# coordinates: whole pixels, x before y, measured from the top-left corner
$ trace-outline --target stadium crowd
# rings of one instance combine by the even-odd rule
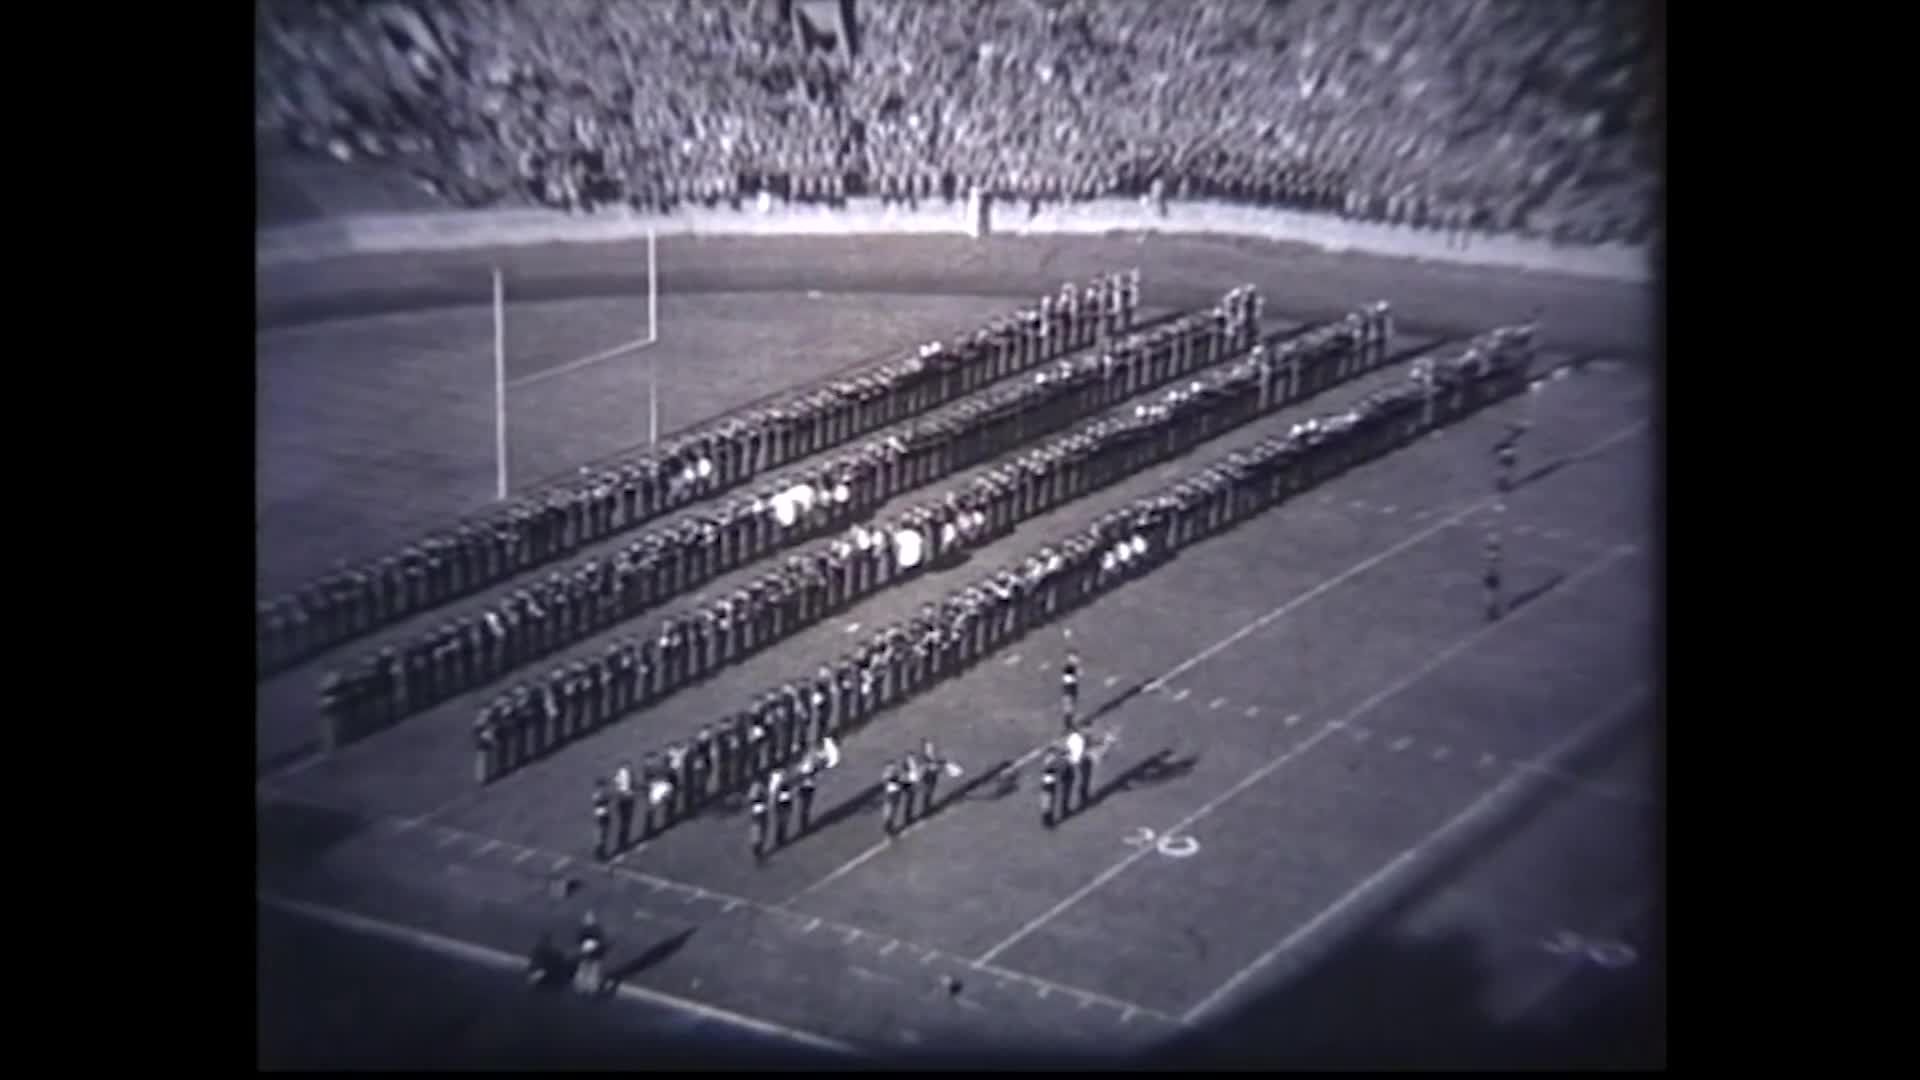
[[[262,137],[344,160],[375,159],[408,172],[453,205],[537,204],[581,211],[621,204],[652,211],[690,203],[738,205],[761,194],[796,200],[960,198],[971,189],[1031,205],[1108,195],[1217,199],[1308,208],[1426,228],[1547,235],[1566,242],[1645,241],[1655,228],[1658,110],[1643,6],[1598,0],[1182,0],[854,0],[851,35],[792,0],[378,0],[260,5],[255,126]]]

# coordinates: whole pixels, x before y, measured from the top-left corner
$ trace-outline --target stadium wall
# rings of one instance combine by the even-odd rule
[[[784,205],[767,211],[693,208],[666,214],[569,215],[541,210],[362,215],[257,231],[256,260],[259,266],[279,266],[359,254],[389,254],[564,243],[602,243],[643,238],[651,228],[661,235],[709,236],[740,235],[771,236],[973,234],[964,205],[940,202],[919,211],[880,206],[877,200],[859,199],[842,209]],[[1318,215],[1208,202],[1180,203],[1162,213],[1135,200],[1111,199],[1045,208],[1031,216],[1023,206],[998,203],[991,209],[989,231],[1009,235],[1088,235],[1148,233],[1247,237],[1304,244],[1324,250],[1488,268],[1516,269],[1639,284],[1651,282],[1655,272],[1648,248],[1622,245],[1568,246],[1518,237],[1424,231]]]

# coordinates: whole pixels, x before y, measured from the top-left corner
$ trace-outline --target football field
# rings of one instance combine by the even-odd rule
[[[1090,270],[1141,265],[1149,313],[1190,305],[1244,280],[1260,285],[1275,326],[1386,297],[1400,316],[1398,351],[1543,311],[1548,354],[1587,361],[1578,370],[1278,507],[1010,646],[862,730],[821,788],[817,828],[756,865],[739,809],[722,807],[602,866],[589,859],[592,779],[844,650],[859,628],[889,623],[1043,541],[1372,386],[1363,380],[1033,520],[966,562],[892,588],[482,791],[471,783],[471,693],[324,761],[305,755],[316,673],[366,642],[260,685],[262,895],[347,932],[476,957],[521,955],[542,930],[565,930],[590,906],[610,928],[614,969],[634,992],[615,1002],[553,1006],[633,1011],[636,1032],[660,1009],[818,1053],[895,1057],[1259,1054],[1274,1062],[1430,1060],[1439,1051],[1545,1056],[1559,1027],[1658,985],[1660,739],[1656,383],[1643,298],[1572,283],[1216,244],[1110,239],[1049,246],[1007,240],[951,253],[888,249],[868,261],[809,245],[799,256],[718,243],[661,245],[662,343],[684,326],[672,364],[677,427],[881,351],[960,331]],[[487,443],[368,421],[353,442],[354,406],[261,418],[288,475],[377,458],[399,437],[456,466],[414,483],[398,463],[372,492],[322,479],[263,508],[262,579],[308,573],[325,548],[405,538],[424,499],[484,501]],[[319,386],[328,333],[400,340],[353,350],[369,379],[413,363],[392,393],[432,416],[433,335],[404,321],[452,317],[465,267],[393,259],[385,295],[418,300],[420,311],[359,318],[348,304],[367,267],[263,291],[262,368]],[[1051,832],[1040,827],[1033,763],[1057,721],[1064,625],[1082,657],[1083,704],[1115,738],[1087,809]],[[518,419],[536,461],[612,452],[615,373],[556,377]],[[579,297],[632,285],[615,252],[508,255],[527,286],[526,333],[584,334]],[[873,804],[880,764],[926,737],[966,768],[929,817],[887,842]],[[1524,411],[1523,484],[1500,516],[1517,607],[1493,624],[1480,611],[1480,544],[1494,523],[1489,446]],[[339,499],[364,521],[324,543],[268,545],[277,521],[334,520]],[[729,319],[780,339],[707,349]],[[309,353],[263,355],[294,333]]]

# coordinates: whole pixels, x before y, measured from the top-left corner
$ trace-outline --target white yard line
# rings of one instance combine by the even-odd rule
[[[525,958],[496,949],[320,905],[299,901],[261,892],[256,895],[262,904],[352,933],[389,940],[488,967],[518,972],[525,968]],[[619,996],[763,1035],[852,1058],[872,1057],[849,1043],[623,982],[616,990]]]
[[[1520,768],[1425,837],[1404,850],[1283,939],[1235,973],[1185,1013],[1183,1017],[1189,1024],[1216,1008],[1251,977],[1281,957],[1307,945],[1344,914],[1414,871],[1419,864],[1430,861],[1433,851],[1467,828],[1484,825],[1540,784],[1541,779],[1533,770]],[[1534,760],[1541,764],[1567,759],[1599,738],[1611,733],[1621,718],[1639,707],[1647,697],[1647,687],[1638,684],[1618,701]]]
[[[1574,573],[1538,603],[1520,609],[1507,619],[1485,625],[1426,660],[1420,666],[1361,703],[1339,719],[1330,722],[1161,833],[1168,836],[1186,831],[1191,825],[1388,700],[1406,690],[1455,657],[1491,635],[1540,609],[1553,598],[1568,595],[1577,584],[1602,572],[1637,549],[1624,545]],[[987,963],[1120,875],[1154,850],[1145,846],[1128,855],[982,954],[977,963]],[[1215,646],[1207,655],[1216,654],[1222,646]]]

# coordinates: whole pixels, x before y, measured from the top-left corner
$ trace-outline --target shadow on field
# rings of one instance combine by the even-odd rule
[[[263,877],[271,873],[289,871],[320,856],[369,827],[371,822],[363,816],[346,811],[278,799],[267,799],[256,803],[256,847],[257,865]]]
[[[1563,571],[1556,571],[1537,584],[1508,597],[1505,606],[1506,615],[1510,616],[1522,608],[1540,599],[1564,582],[1569,575]]]
[[[1172,748],[1164,748],[1116,774],[1094,789],[1084,810],[1098,806],[1111,796],[1138,788],[1172,781],[1190,773],[1199,760],[1199,755],[1195,754],[1174,760]]]
[[[661,941],[654,943],[623,963],[607,972],[608,992],[614,991],[619,986],[669,959],[684,947],[698,928],[689,927]]]
[[[1466,931],[1428,940],[1408,940],[1373,931],[1281,987],[1237,1007],[1192,1034],[1168,1044],[1143,1063],[1151,1067],[1258,1069],[1503,1069],[1662,1068],[1665,1064],[1664,956],[1649,948],[1634,971],[1597,973],[1589,977],[1612,981],[1576,1004],[1540,1009],[1535,1016],[1502,1020],[1484,1005],[1490,980],[1480,943]]]

